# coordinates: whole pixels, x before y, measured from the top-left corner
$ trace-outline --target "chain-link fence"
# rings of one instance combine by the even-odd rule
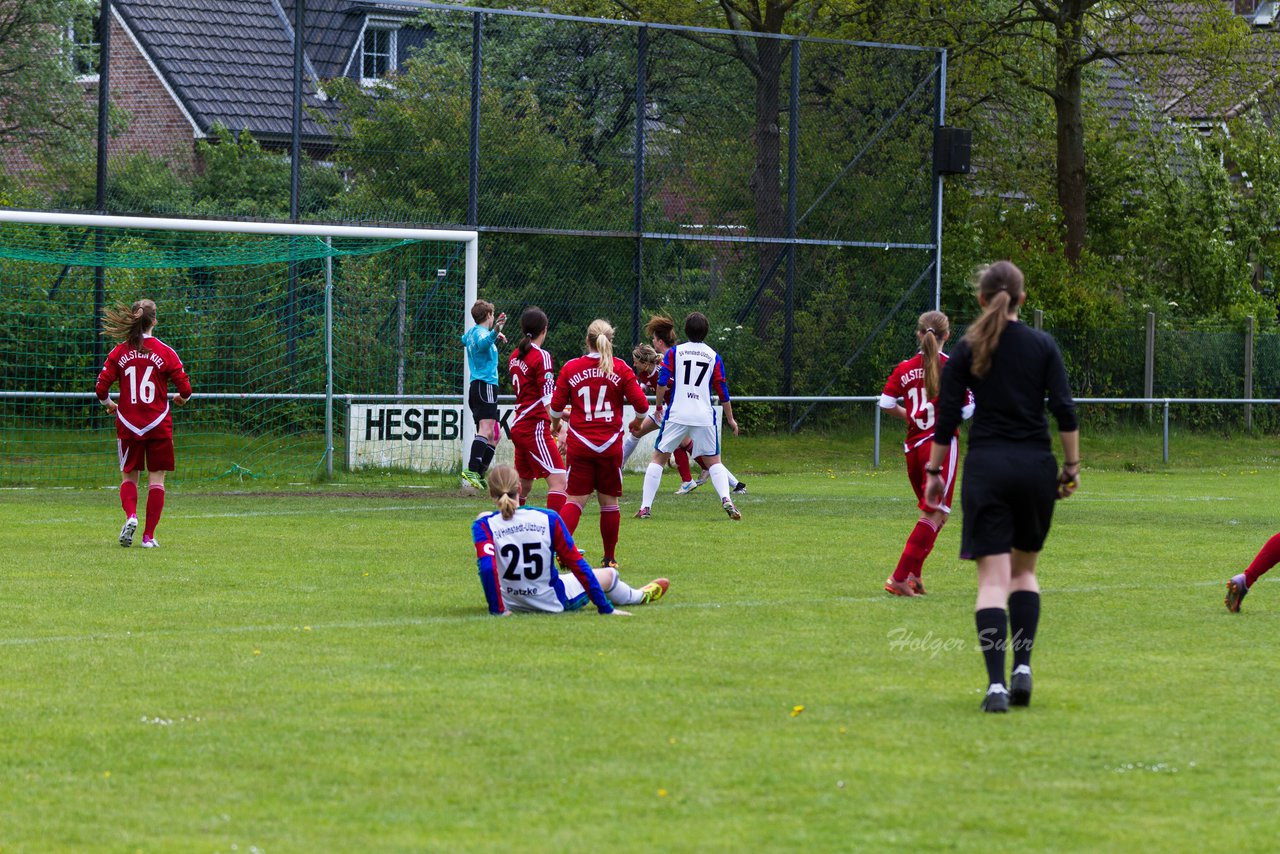
[[[300,55],[293,51],[300,3],[264,0],[112,0],[97,74],[81,78],[87,99],[105,82],[110,97],[104,162],[98,163],[95,127],[82,127],[80,143],[60,152],[4,149],[10,205],[126,213],[471,227],[481,232],[480,293],[513,317],[533,303],[549,312],[556,352],[570,354],[593,317],[610,318],[624,346],[638,340],[650,313],[707,312],[738,389],[759,394],[811,393],[864,384],[898,348],[888,316],[903,324],[935,303],[939,179],[933,168],[933,135],[942,118],[945,63],[939,50],[399,2],[305,1]]]

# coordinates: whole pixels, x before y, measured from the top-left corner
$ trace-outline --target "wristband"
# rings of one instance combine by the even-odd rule
[[[1075,461],[1065,461],[1062,463],[1063,467],[1079,467],[1081,460],[1077,460]]]
[[[929,475],[941,475],[943,470],[944,469],[940,466],[936,468],[930,468],[927,464],[924,468],[925,473]]]

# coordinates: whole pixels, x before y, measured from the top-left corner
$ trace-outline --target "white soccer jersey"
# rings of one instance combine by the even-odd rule
[[[717,423],[713,407],[713,393],[718,393],[723,403],[729,399],[723,363],[717,352],[704,342],[696,343],[689,342],[675,345],[664,354],[659,382],[667,387],[667,402],[664,417],[667,422],[695,426],[709,426]]]
[[[545,510],[533,508],[519,508],[508,521],[498,512],[482,518],[476,525],[476,540],[479,547],[492,547],[492,580],[505,607],[513,611],[536,611],[558,613],[564,611],[567,602],[582,593],[582,587],[571,577],[563,580],[557,572],[554,547],[557,533],[563,541],[563,533],[556,531],[557,516]],[[565,581],[571,582],[571,589],[566,591]],[[492,538],[485,542],[486,532]]]

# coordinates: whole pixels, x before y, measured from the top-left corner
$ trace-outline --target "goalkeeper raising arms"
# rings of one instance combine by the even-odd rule
[[[144,468],[148,473],[148,490],[142,548],[158,547],[154,534],[163,509],[165,472],[174,470],[174,449],[168,385],[171,381],[179,393],[172,401],[181,406],[191,398],[192,386],[181,361],[173,349],[152,334],[157,322],[156,304],[148,299],[141,299],[129,307],[117,305],[104,311],[103,335],[121,341],[110,352],[96,382],[96,395],[116,421],[118,458],[122,475],[120,498],[126,520],[119,534],[120,546],[131,547],[138,524],[137,513],[139,475]],[[120,388],[118,403],[109,397],[108,392],[118,379]]]

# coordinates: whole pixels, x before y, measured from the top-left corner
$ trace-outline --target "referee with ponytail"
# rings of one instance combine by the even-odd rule
[[[1069,497],[1078,486],[1079,450],[1078,422],[1061,354],[1053,337],[1017,321],[1025,296],[1023,273],[1010,261],[998,261],[980,272],[976,293],[982,312],[953,351],[943,370],[934,443],[926,470],[925,503],[936,507],[944,496],[943,463],[960,422],[968,390],[972,390],[976,406],[969,434],[962,486],[962,558],[977,562],[978,588],[975,615],[979,646],[984,655],[989,686],[981,708],[988,712],[1006,712],[1010,705],[1029,706],[1032,686],[1030,661],[1041,607],[1035,564],[1048,534],[1056,499]],[[1064,458],[1060,471],[1053,455],[1045,411],[1045,397],[1059,429]],[[1005,648],[1013,650],[1013,672],[1008,684],[1005,679]]]

